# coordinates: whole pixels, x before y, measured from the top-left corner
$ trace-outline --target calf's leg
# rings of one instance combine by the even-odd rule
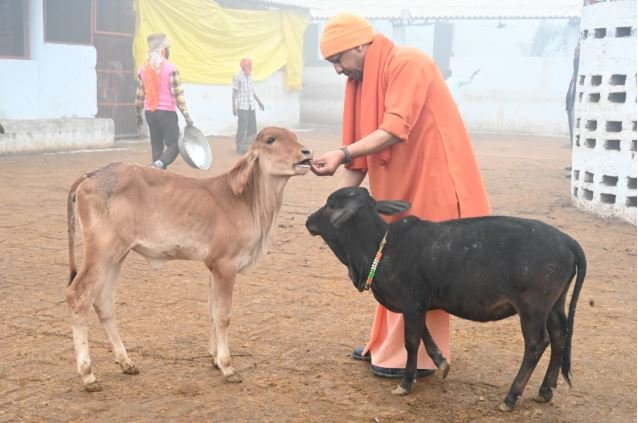
[[[213,294],[211,299],[209,296],[209,307],[212,315],[211,328],[211,335],[215,336],[215,345],[216,349],[213,357],[215,366],[219,368],[224,376],[226,382],[233,383],[238,383],[242,382],[242,378],[232,366],[228,343],[227,333],[230,321],[233,289],[236,276],[236,271],[234,265],[230,264],[219,264],[211,269],[212,277],[212,289],[209,289],[209,295]]]
[[[550,401],[553,395],[552,389],[556,388],[562,362],[565,340],[567,333],[567,318],[564,311],[564,306],[565,298],[563,295],[554,306],[548,318],[547,324],[547,328],[549,335],[551,344],[551,357],[546,374],[539,390],[539,395],[534,399],[538,402],[546,402]]]
[[[423,327],[422,337],[426,351],[432,360],[439,370],[441,376],[444,380],[446,378],[450,368],[449,364],[436,344],[429,331],[426,324]]]
[[[409,393],[416,377],[418,350],[421,340],[421,335],[424,319],[424,315],[415,313],[407,313],[403,312],[404,322],[404,337],[405,347],[407,351],[407,360],[403,378],[399,385],[391,392],[396,395],[405,395]]]
[[[129,358],[118,331],[115,314],[114,306],[116,289],[118,284],[122,261],[120,261],[109,268],[106,273],[104,285],[96,298],[94,305],[95,310],[111,344],[116,361],[120,366],[122,370],[125,374],[134,375],[140,373],[135,365]]]
[[[88,314],[94,299],[96,291],[100,289],[101,277],[102,270],[98,266],[85,263],[66,291],[66,300],[71,312],[72,327],[76,364],[77,370],[82,380],[86,391],[91,392],[100,391],[102,388],[92,370],[89,351],[88,330]]]
[[[511,411],[519,397],[522,393],[533,371],[541,357],[549,342],[546,326],[547,314],[541,310],[534,310],[528,311],[519,311],[525,346],[525,350],[523,360],[518,373],[512,384],[508,393],[503,402],[498,408],[502,411]]]
[[[209,275],[208,294],[208,301],[210,324],[210,333],[208,351],[211,356],[213,361],[213,365],[217,366],[216,365],[216,359],[217,355],[216,346],[215,314],[215,307],[213,285],[213,278],[212,273]]]

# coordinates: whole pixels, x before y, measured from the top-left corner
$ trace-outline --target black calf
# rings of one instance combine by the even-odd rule
[[[494,321],[519,314],[525,345],[524,357],[519,371],[500,409],[507,412],[513,408],[548,344],[552,346],[550,362],[536,401],[547,402],[552,398],[552,388],[556,388],[559,370],[570,385],[570,355],[576,304],[586,274],[586,257],[577,241],[557,229],[539,221],[499,216],[462,219],[436,223],[410,216],[388,225],[377,214],[393,215],[409,209],[409,204],[401,201],[375,201],[364,188],[343,188],[330,195],[326,204],[308,218],[306,225],[310,233],[322,237],[340,261],[348,267],[349,277],[360,292],[369,288],[380,303],[393,312],[402,312],[405,320],[405,343],[407,358],[404,378],[393,392],[401,395],[410,392],[416,372],[418,346],[422,339],[429,355],[445,377],[450,366],[432,339],[424,322],[426,310],[441,309],[461,318],[479,322]],[[374,278],[370,284],[368,277],[376,254],[384,237],[386,241]],[[577,275],[567,318],[564,311],[567,293],[572,280]]]

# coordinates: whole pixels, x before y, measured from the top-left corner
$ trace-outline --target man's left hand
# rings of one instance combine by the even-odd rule
[[[259,102],[259,106],[262,112],[264,109],[265,109],[263,103]]]

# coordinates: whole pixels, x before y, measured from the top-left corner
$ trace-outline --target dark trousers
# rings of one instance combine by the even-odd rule
[[[166,167],[174,161],[179,152],[178,142],[179,132],[177,113],[173,111],[155,110],[157,111],[146,111],[145,114],[149,128],[152,151],[152,158],[153,162],[160,159]]]
[[[574,136],[573,132],[574,126],[574,107],[572,106],[573,107],[566,109],[568,120],[569,129],[570,137],[570,142],[573,146],[574,142]]]
[[[237,151],[242,153],[247,150],[252,141],[250,138],[256,134],[256,115],[255,110],[238,110],[238,122],[236,136],[236,147]]]

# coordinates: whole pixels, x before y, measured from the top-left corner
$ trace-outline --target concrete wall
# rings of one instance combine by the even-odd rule
[[[113,120],[109,119],[79,118],[61,118],[57,119],[39,119],[31,120],[27,119],[2,121],[6,133],[0,136],[0,155],[32,153],[49,151],[72,150],[91,148],[108,148],[114,146],[114,134]]]
[[[232,85],[216,85],[184,84],[186,103],[196,126],[208,135],[222,135],[235,134],[238,119],[232,114]],[[300,91],[286,91],[285,82],[285,75],[284,71],[279,71],[264,81],[254,82],[256,95],[262,100],[265,107],[265,111],[257,110],[257,124],[258,130],[265,126],[282,126],[292,128],[299,126],[300,114]],[[180,125],[184,124],[180,113]]]
[[[561,19],[549,20],[529,19],[479,20],[453,20],[454,27],[451,66],[457,77],[465,80],[476,68],[481,70],[471,84],[461,87],[459,107],[469,130],[474,131],[507,132],[546,135],[569,135],[565,108],[565,95],[571,77],[573,51],[578,39],[578,20]],[[304,85],[301,108],[302,121],[339,125],[342,105],[344,77],[335,76],[333,68],[325,63],[316,62],[304,69]],[[434,32],[432,24],[407,26],[403,29],[393,27],[388,21],[373,21],[376,30],[391,38],[397,43],[416,47],[429,55],[433,55]]]
[[[598,3],[584,7],[581,28],[582,35],[578,85],[576,98],[574,144],[572,164],[572,199],[577,206],[604,217],[618,217],[636,225],[636,54],[636,1],[620,1]]]

